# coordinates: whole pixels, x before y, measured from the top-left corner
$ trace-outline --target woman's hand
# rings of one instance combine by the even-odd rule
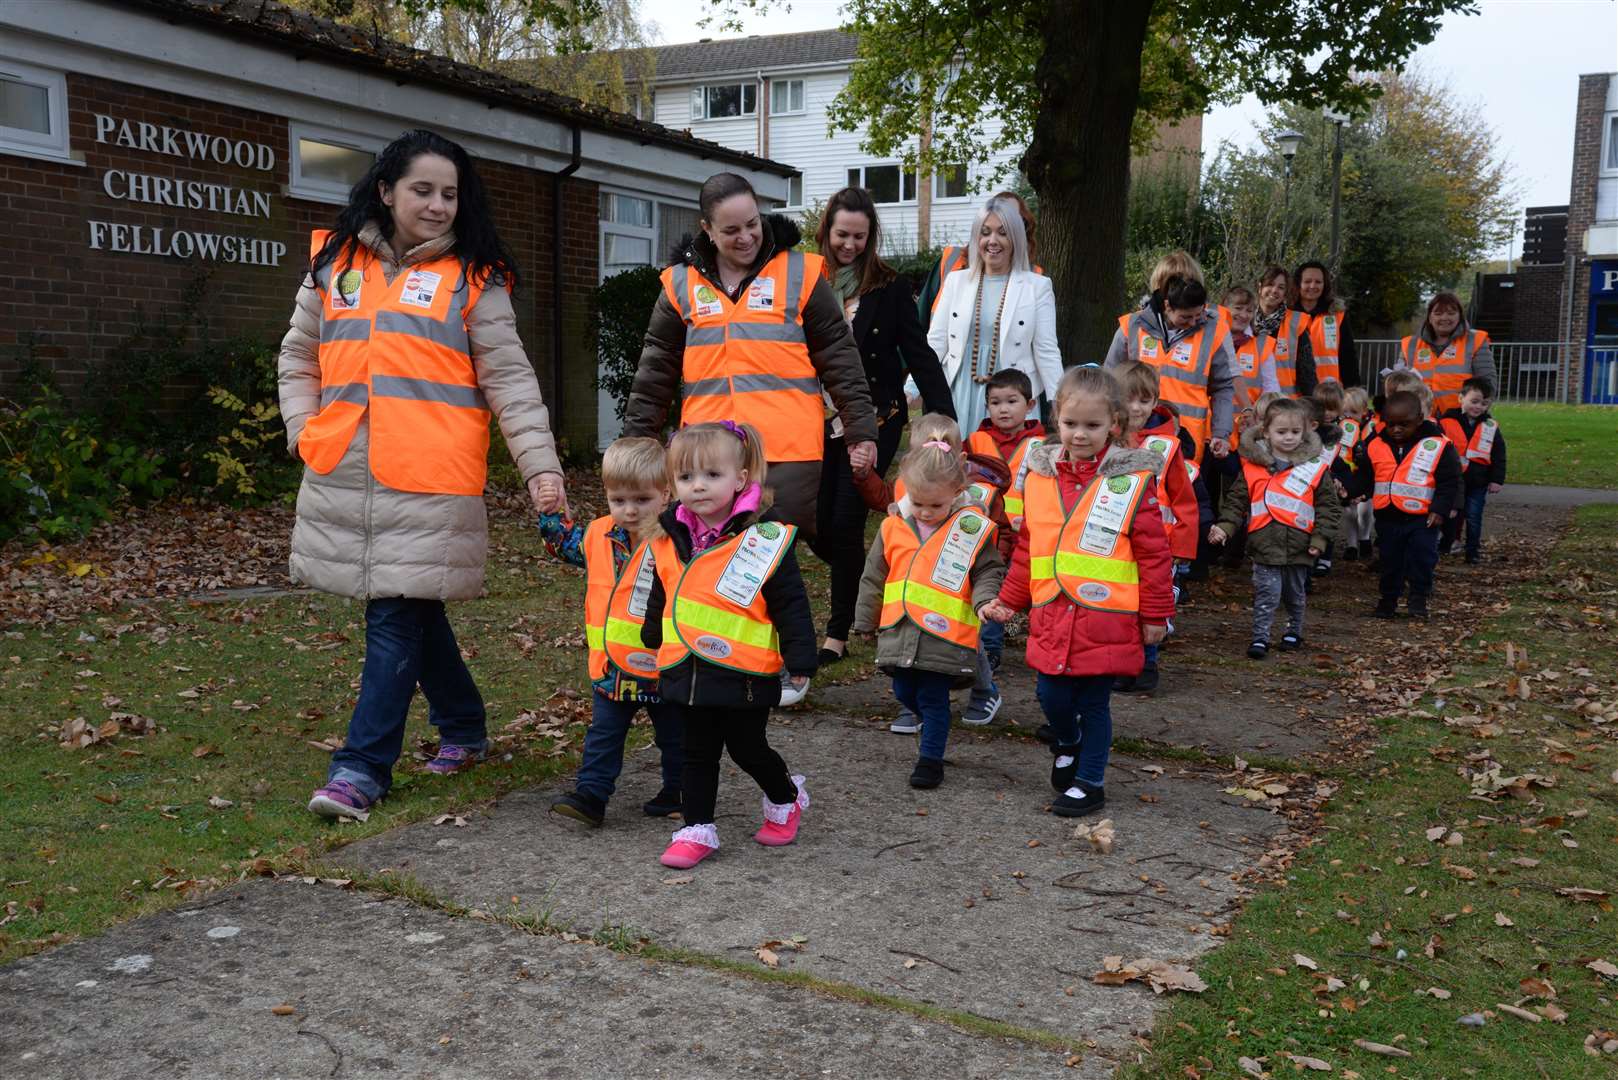
[[[847,450],[852,471],[857,476],[863,476],[873,468],[877,458],[877,447],[875,442],[868,440],[848,446]]]
[[[1230,452],[1230,446],[1227,439],[1217,437],[1209,440],[1208,445],[1209,451],[1217,458],[1225,458]]]
[[[1487,488],[1488,494],[1493,495],[1498,494],[1503,488],[1504,484],[1490,482]]]
[[[568,516],[568,505],[563,476],[558,473],[543,473],[530,479],[527,486],[533,504],[540,513],[561,513],[564,517]]]
[[[1208,539],[1211,544],[1218,545],[1223,545],[1230,538],[1217,524],[1209,527],[1208,535]]]

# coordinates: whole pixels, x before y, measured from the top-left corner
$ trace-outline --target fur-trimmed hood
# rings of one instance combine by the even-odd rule
[[[1238,452],[1243,459],[1267,469],[1283,468],[1297,465],[1310,460],[1321,453],[1324,445],[1321,436],[1313,430],[1306,430],[1302,441],[1294,451],[1284,454],[1274,451],[1262,436],[1262,429],[1255,424],[1242,433]],[[1340,435],[1340,429],[1332,429]]]
[[[780,251],[794,248],[802,239],[801,230],[797,224],[781,214],[763,214],[764,237],[760,252],[749,273],[749,279]],[[669,265],[684,264],[694,267],[712,281],[718,282],[718,254],[715,246],[704,232],[682,236],[670,254]]]
[[[1136,448],[1128,448],[1113,444],[1108,447],[1101,459],[1098,471],[1098,476],[1107,477],[1140,471],[1158,472],[1162,466],[1162,458],[1157,454],[1148,450]],[[1055,477],[1057,460],[1062,448],[1058,443],[1043,443],[1031,448],[1027,458],[1029,470],[1045,477]]]

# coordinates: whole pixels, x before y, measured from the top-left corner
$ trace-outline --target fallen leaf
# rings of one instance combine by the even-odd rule
[[[756,957],[767,966],[773,969],[779,968],[780,962],[779,955],[771,949],[762,947],[754,951]]]
[[[232,801],[213,794],[207,801],[207,805],[211,808],[219,810],[231,808],[236,804]]]
[[[1536,1007],[1536,1011],[1554,1023],[1565,1023],[1568,1017],[1568,1013],[1558,1005],[1553,1002],[1548,1002],[1540,1006]]]
[[[1238,1065],[1247,1075],[1262,1078],[1266,1075],[1260,1062],[1250,1057],[1243,1056],[1238,1059]]]
[[[1353,1044],[1369,1052],[1385,1056],[1409,1058],[1413,1056],[1410,1052],[1396,1046],[1360,1039],[1355,1039]]]
[[[1532,1023],[1541,1023],[1543,1018],[1538,1014],[1516,1006],[1502,1003],[1497,1003],[1495,1007],[1498,1011]]]
[[[1314,960],[1302,954],[1294,953],[1292,959],[1295,965],[1313,971],[1318,970],[1318,965]]]
[[[1437,841],[1442,839],[1448,831],[1447,826],[1440,825],[1429,828],[1425,831],[1426,838],[1430,841]]]
[[[1477,872],[1468,867],[1458,864],[1446,864],[1445,869],[1452,874],[1462,880],[1470,881],[1476,879]]]
[[[1554,986],[1549,980],[1534,977],[1525,977],[1519,981],[1519,989],[1523,995],[1553,999],[1558,995]]]
[[[199,759],[220,754],[220,752],[217,747],[210,744],[203,744],[193,749],[192,756]]]
[[[1104,819],[1093,825],[1081,823],[1076,826],[1072,835],[1073,839],[1086,839],[1098,854],[1111,854],[1115,839],[1114,825],[1112,819]]]
[[[463,816],[446,813],[438,816],[433,822],[433,826],[438,826],[448,823],[452,823],[457,827],[466,827],[468,823],[467,819]]]
[[[1101,985],[1120,985],[1132,980],[1146,981],[1157,994],[1172,991],[1200,993],[1207,989],[1206,984],[1193,972],[1182,966],[1150,958],[1141,958],[1123,963],[1120,957],[1104,957],[1103,970],[1093,975],[1093,981]]]
[[[1452,996],[1451,991],[1438,987],[1429,987],[1425,993],[1439,1000],[1449,1000]]]
[[[1581,902],[1593,902],[1606,899],[1609,895],[1607,891],[1603,890],[1580,887],[1563,887],[1556,890],[1557,894]]]
[[[279,1004],[271,1008],[272,1015],[281,1016],[292,1016],[296,1012],[295,1007],[289,1004]]]
[[[693,875],[683,875],[662,879],[662,884],[674,886],[690,884],[695,880]]]
[[[1332,1066],[1322,1059],[1295,1054],[1287,1053],[1286,1057],[1295,1064],[1311,1070],[1327,1072],[1331,1071]]]
[[[1510,860],[1514,865],[1525,868],[1532,868],[1539,865],[1540,860],[1527,857],[1517,857]]]
[[[1513,920],[1501,912],[1494,913],[1494,921],[1497,926],[1502,927],[1512,927],[1515,925]]]
[[[1618,978],[1618,966],[1603,958],[1591,961],[1584,965],[1587,969],[1605,977]]]

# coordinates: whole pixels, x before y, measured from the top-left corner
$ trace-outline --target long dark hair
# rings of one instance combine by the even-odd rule
[[[497,234],[486,191],[469,155],[461,146],[431,131],[420,129],[405,132],[384,148],[366,174],[354,185],[327,242],[310,262],[309,275],[335,262],[343,252],[357,250],[360,231],[373,220],[386,238],[391,239],[395,227],[391,210],[382,202],[379,184],[395,185],[408,171],[415,159],[424,154],[435,154],[452,162],[457,170],[457,210],[453,225],[456,241],[454,251],[465,264],[469,279],[482,285],[490,282],[515,288],[519,277],[515,262]]]
[[[867,217],[869,228],[866,246],[857,263],[860,295],[885,286],[895,280],[896,272],[879,256],[880,224],[874,201],[868,191],[862,188],[847,187],[834,194],[827,202],[821,215],[817,236],[817,245],[823,256],[827,252],[834,220],[839,211],[861,214]]]
[[[1335,283],[1331,272],[1324,263],[1317,260],[1309,260],[1299,264],[1290,279],[1288,291],[1287,306],[1296,310],[1304,310],[1299,288],[1302,273],[1312,268],[1321,272],[1323,279],[1323,288],[1320,301],[1329,311],[1335,298]]]

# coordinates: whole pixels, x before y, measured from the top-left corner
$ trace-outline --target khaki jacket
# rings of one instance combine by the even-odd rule
[[[384,486],[373,477],[368,462],[368,418],[363,418],[343,459],[331,473],[322,476],[306,468],[297,499],[290,568],[293,580],[332,594],[363,599],[389,597],[447,600],[475,598],[482,590],[487,542],[486,512],[483,497],[402,492]],[[510,298],[504,288],[491,285],[466,319],[477,380],[524,480],[562,471],[539,386],[520,339]],[[317,352],[323,315],[319,295],[307,280],[300,289],[278,360],[279,401],[293,457],[305,422],[319,410],[321,383]],[[391,282],[404,268],[439,256],[454,246],[453,234],[419,246],[398,260],[374,223],[361,232],[360,240],[378,256],[385,278]]]

